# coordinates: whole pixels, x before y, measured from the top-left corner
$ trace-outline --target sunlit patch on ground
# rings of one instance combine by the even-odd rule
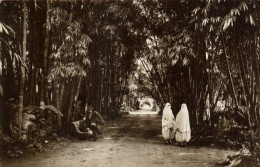
[[[117,129],[119,127],[107,127],[110,129]]]
[[[82,150],[86,151],[91,151],[95,149],[93,148],[86,148]]]
[[[139,110],[135,111],[130,111],[129,113],[132,115],[154,115],[158,114],[158,112],[149,110]]]

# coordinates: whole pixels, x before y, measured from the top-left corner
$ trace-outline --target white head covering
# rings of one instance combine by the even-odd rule
[[[180,132],[185,132],[190,131],[190,126],[189,115],[187,106],[184,102],[181,106],[181,110],[179,112],[176,117],[176,128],[178,128]]]
[[[170,103],[166,103],[164,108],[163,111],[163,116],[167,116],[166,115],[168,116],[169,115],[171,111],[171,107]]]
[[[172,128],[174,124],[174,119],[175,119],[171,109],[171,107],[170,103],[166,103],[165,108],[164,106],[162,121],[162,126],[167,126],[168,128]]]

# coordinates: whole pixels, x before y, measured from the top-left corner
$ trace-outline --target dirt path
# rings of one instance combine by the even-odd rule
[[[109,125],[103,129],[104,130],[102,137],[95,142],[88,141],[74,142],[69,144],[55,151],[42,153],[34,157],[4,161],[3,164],[4,167],[39,167],[37,166],[46,167],[152,167],[150,166],[171,167],[189,167],[214,166],[215,162],[225,159],[229,155],[235,154],[234,152],[221,150],[213,148],[186,146],[188,147],[181,147],[173,145],[165,145],[161,137],[161,117],[151,112],[139,111],[141,112],[134,112]]]

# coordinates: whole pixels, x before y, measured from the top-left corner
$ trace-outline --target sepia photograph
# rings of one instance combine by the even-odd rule
[[[0,167],[260,167],[260,0],[0,0]]]

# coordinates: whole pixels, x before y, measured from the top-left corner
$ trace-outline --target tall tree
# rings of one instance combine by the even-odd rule
[[[23,55],[22,57],[21,70],[20,84],[19,91],[19,109],[18,113],[19,121],[19,133],[21,136],[22,126],[22,113],[23,109],[24,95],[25,78],[25,64],[22,64],[25,62],[26,58],[26,49],[27,39],[26,41],[27,33],[27,9],[26,2],[23,2],[23,31],[22,54]]]

